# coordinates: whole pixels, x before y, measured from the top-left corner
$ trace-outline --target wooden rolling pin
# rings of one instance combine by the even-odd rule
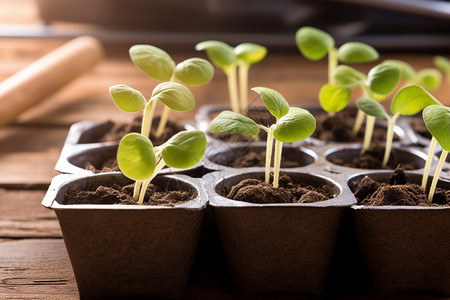
[[[95,38],[88,36],[81,36],[66,43],[44,56],[7,79],[0,84],[0,126],[11,123],[19,114],[47,97],[71,81],[89,70],[101,60],[103,54],[103,50],[100,42]]]

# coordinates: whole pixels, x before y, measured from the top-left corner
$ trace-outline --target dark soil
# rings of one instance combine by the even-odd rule
[[[247,116],[253,120],[258,124],[263,125],[268,127],[276,122],[276,118],[272,115],[264,108],[255,107],[250,109]],[[222,134],[211,134],[212,137],[220,140],[234,143],[241,142],[249,142],[256,141],[253,136],[247,136],[235,133],[224,133]],[[267,137],[267,133],[263,130],[261,130],[256,140],[262,141],[266,141]],[[210,120],[214,119],[220,112],[216,112],[209,115]]]
[[[138,203],[132,197],[133,194],[134,184],[122,186],[116,184],[111,187],[104,186],[100,186],[94,191],[81,190],[76,187],[69,189],[66,193],[62,204],[117,204],[134,205]],[[195,198],[195,196],[186,191],[161,191],[157,186],[150,184],[147,189],[145,198],[144,199],[144,205],[159,205],[172,206],[189,201]]]
[[[107,121],[101,124],[94,129],[88,134],[93,137],[88,141],[83,141],[88,143],[97,142],[106,142],[119,141],[125,135],[132,132],[141,132],[142,117],[137,117],[130,123],[116,123],[112,121]],[[184,125],[168,120],[166,127],[162,134],[160,138],[155,138],[155,134],[159,123],[159,116],[154,118],[152,122],[152,126],[150,135],[153,145],[160,145],[166,141],[175,134],[179,132],[184,130]],[[106,132],[105,133],[105,128],[108,128]],[[97,130],[99,132],[94,132]]]
[[[432,136],[426,126],[422,118],[421,117],[417,117],[412,119],[410,124],[414,132],[418,134],[423,137],[431,140]]]
[[[275,203],[309,203],[327,200],[336,196],[330,190],[328,186],[315,187],[311,186],[302,186],[301,184],[293,183],[289,176],[281,173],[280,176],[278,188],[273,188],[271,184],[268,185],[264,183],[264,179],[246,179],[231,187],[225,187],[220,191],[220,195],[233,200],[262,204]]]
[[[118,166],[117,159],[115,158],[111,158],[102,162],[100,169],[96,168],[90,161],[87,161],[85,164],[85,169],[93,172],[94,173],[111,172],[120,171],[120,170]]]
[[[341,111],[330,117],[327,113],[321,113],[315,116],[316,118],[317,127],[312,136],[318,139],[325,141],[350,142],[363,142],[365,126],[362,126],[356,137],[352,137],[352,133],[356,114],[356,109],[346,109]],[[372,141],[385,141],[387,128],[375,125],[373,133]],[[394,140],[398,140],[398,136],[394,135]]]
[[[381,169],[385,149],[384,145],[378,144],[372,144],[369,148],[364,154],[360,154],[350,159],[330,158],[329,161],[335,164],[347,167],[355,168],[368,169]],[[400,165],[398,156],[396,153],[395,149],[392,149],[388,163],[385,169],[395,169]],[[402,164],[401,167],[406,170],[418,169],[420,167],[410,163],[406,164]]]
[[[357,199],[358,204],[372,206],[396,205],[405,206],[450,206],[450,190],[448,190],[437,188],[431,205],[428,202],[428,195],[421,186],[413,183],[409,183],[408,178],[402,169],[396,169],[391,176],[388,183],[379,183],[373,180],[369,177],[365,176],[358,186],[354,194]]]
[[[243,155],[238,157],[232,161],[227,165],[234,168],[261,167],[265,166],[266,153],[265,149],[260,151],[250,151]],[[281,163],[281,168],[287,168],[300,167],[304,165],[302,161],[288,158],[283,156]]]

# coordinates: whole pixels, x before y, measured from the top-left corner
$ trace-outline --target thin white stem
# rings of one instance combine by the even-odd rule
[[[330,50],[329,48],[328,59],[328,83],[331,84],[335,84],[335,81],[333,77],[333,74],[338,64],[337,53],[337,49],[335,48],[331,48]]]
[[[362,110],[358,109],[357,115],[355,121],[352,133],[352,137],[355,138],[360,130],[363,123],[365,117],[365,113]]]
[[[141,190],[142,181],[136,181],[134,186],[133,197],[136,200],[138,200],[139,196],[140,188]]]
[[[270,171],[272,154],[273,142],[273,133],[270,131],[268,131],[267,134],[266,152],[265,167],[265,183],[268,184],[269,184],[270,180]]]
[[[240,106],[242,114],[247,115],[248,109],[248,77],[249,69],[250,65],[247,63],[243,61],[239,63],[239,82],[240,102]]]
[[[386,167],[389,160],[391,151],[394,133],[394,127],[396,123],[397,117],[398,119],[399,114],[396,114],[392,117],[388,117],[388,128],[386,140],[385,150],[384,157],[382,163],[382,168]]]
[[[363,148],[362,149],[361,153],[365,153],[365,152],[370,146],[371,141],[376,118],[372,116],[367,115],[366,123],[366,127],[365,131]]]
[[[169,115],[171,109],[168,106],[164,105],[164,108],[162,113],[160,119],[157,130],[155,134],[156,139],[157,138],[161,137],[161,136],[163,133],[167,123]]]
[[[426,187],[428,179],[430,169],[434,155],[435,150],[437,143],[437,141],[433,136],[430,142],[427,160],[424,168],[424,172],[423,174],[421,187],[424,189],[426,189]]]
[[[281,162],[282,150],[283,142],[276,140],[275,143],[274,165],[274,175],[273,186],[274,188],[278,188],[279,179],[279,175]]]
[[[142,205],[144,201],[146,191],[150,183],[159,172],[165,165],[165,164],[164,160],[160,157],[159,156],[159,161],[154,170],[151,176],[143,182],[140,192],[139,197],[139,205]]]
[[[239,105],[238,91],[237,82],[237,66],[235,65],[231,67],[230,68],[226,74],[227,74],[228,87],[229,93],[230,98],[231,108],[233,112],[238,113],[240,112]]]
[[[447,156],[448,152],[448,151],[443,150],[441,154],[437,169],[436,169],[430,189],[428,197],[428,202],[431,203],[433,198],[434,193],[436,188],[439,177],[441,171]]]
[[[150,134],[152,122],[156,106],[157,100],[150,100],[146,105],[144,110],[141,130],[141,134],[147,137],[150,137]]]

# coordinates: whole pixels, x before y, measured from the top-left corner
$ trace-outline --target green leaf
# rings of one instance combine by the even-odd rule
[[[377,118],[386,118],[389,116],[388,114],[382,105],[377,101],[373,99],[369,98],[362,97],[356,100],[356,106],[366,114]]]
[[[338,60],[345,63],[365,63],[374,61],[378,59],[379,55],[377,51],[371,46],[363,43],[357,42],[348,42],[341,46],[338,51]]]
[[[424,69],[418,72],[417,75],[417,83],[423,86],[425,89],[430,90],[435,90],[439,88],[442,82],[442,76],[440,72],[436,69],[428,68],[429,69]]]
[[[255,87],[250,90],[252,90],[259,94],[270,113],[278,119],[285,115],[289,110],[289,106],[283,96],[278,92],[272,89],[263,87]]]
[[[319,93],[319,98],[320,104],[325,111],[330,112],[336,112],[340,111],[345,108],[348,104],[350,100],[351,96],[351,92],[349,88],[339,86],[335,85],[325,84],[321,89]]]
[[[433,61],[437,68],[438,68],[443,72],[447,74],[450,74],[450,60],[442,56],[435,56],[433,59]]]
[[[316,126],[316,121],[313,115],[306,110],[298,107],[291,107],[288,113],[278,120],[273,129],[274,138],[282,142],[287,142],[285,143],[300,141],[305,139],[312,135],[315,130]]]
[[[211,41],[205,41],[197,44],[195,48],[198,51],[205,50],[207,54],[210,59],[215,65],[223,70],[227,74],[231,66],[235,65],[237,61],[237,58],[232,47],[227,44],[223,42],[219,41],[209,40]]]
[[[222,111],[219,115],[210,122],[210,131],[215,134],[224,133],[237,133],[248,136],[253,136],[259,133],[260,129],[257,123],[251,119],[240,114],[231,111],[225,110],[227,111]]]
[[[358,71],[351,67],[344,65],[338,65],[333,74],[333,77],[338,85],[349,87],[352,87],[360,85],[365,79],[366,78],[364,74]]]
[[[199,130],[189,130],[180,132],[173,136],[161,146],[162,150],[162,156],[166,165],[172,167],[182,169],[189,168],[197,164],[202,158],[205,152],[207,140],[204,133]]]
[[[236,54],[237,58],[247,63],[248,64],[253,64],[258,62],[265,58],[265,57],[267,53],[267,48],[263,46],[257,44],[251,43],[243,43],[241,44],[240,44],[234,48],[234,53]]]
[[[182,82],[186,84],[191,86],[200,85],[204,84],[210,81],[213,77],[214,73],[214,69],[212,65],[207,61],[203,59],[199,58],[190,58],[178,64],[175,71],[175,77]]]
[[[149,76],[153,78],[161,81],[165,81],[170,80],[174,72],[175,68],[175,64],[170,55],[161,49],[150,45],[134,45],[129,49],[129,53],[130,57],[134,64],[142,70]]]
[[[185,111],[192,110],[195,106],[195,101],[193,96],[189,89],[185,86],[179,83],[171,82],[164,82],[157,85],[153,91],[151,100],[159,100],[167,106],[172,109],[178,111]]]
[[[122,110],[126,112],[139,112],[142,108],[146,100],[144,96],[138,91],[132,88],[125,85],[114,85],[109,88],[110,93],[116,105]]]
[[[441,103],[437,100],[423,88],[420,86],[415,85],[411,85],[403,88],[398,91],[395,95],[391,103],[391,111],[393,114],[408,115],[413,115],[419,112],[429,105],[438,104]]]
[[[415,73],[415,71],[411,65],[403,61],[399,60],[389,59],[391,60],[386,60],[382,63],[393,65],[399,68],[401,78],[406,79],[404,80],[410,81],[414,79],[416,71]]]
[[[387,95],[394,91],[397,86],[399,82],[400,76],[400,72],[398,68],[394,65],[384,63],[376,66],[372,68],[369,72],[368,77],[368,81],[369,87],[371,91],[377,94],[383,95]]]
[[[427,127],[430,132],[436,139],[444,150],[450,151],[450,108],[442,105],[430,105],[424,109],[423,114],[423,118],[425,123]]]
[[[319,29],[311,27],[306,26],[299,29],[296,33],[295,38],[296,44],[301,53],[307,58],[311,60],[319,60],[326,56],[330,49],[334,48],[335,44],[333,37],[327,33]]]
[[[154,171],[156,163],[156,159],[153,147],[151,141],[146,137],[137,133],[130,133],[122,138],[118,147],[117,154],[117,159],[119,167],[125,176],[134,180],[144,180],[150,177]]]

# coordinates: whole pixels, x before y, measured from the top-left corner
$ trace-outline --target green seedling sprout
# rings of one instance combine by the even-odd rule
[[[338,85],[345,87],[352,88],[358,86],[363,90],[363,98],[367,98],[374,99],[381,96],[385,97],[394,91],[397,86],[400,79],[400,69],[394,65],[386,63],[382,63],[370,69],[367,76],[351,67],[345,65],[341,65],[337,67],[333,75]],[[362,149],[363,153],[369,148],[373,132],[376,117],[369,115],[368,114],[366,122],[366,128],[364,137],[364,141]],[[365,115],[361,109],[358,109],[358,114],[356,118],[353,133],[356,136],[360,129]]]
[[[186,85],[193,86],[205,84],[211,80],[213,76],[213,66],[206,60],[199,58],[191,58],[181,62],[176,65],[170,55],[163,50],[151,45],[134,45],[129,50],[129,54],[132,61],[135,65],[150,77],[162,81],[168,81],[175,82],[179,81]],[[162,135],[168,119],[171,107],[165,104],[155,136],[158,138]],[[153,116],[156,105],[156,101],[151,107],[151,111],[146,115],[150,116],[147,123],[151,126]]]
[[[295,38],[297,47],[300,51],[307,59],[315,61],[323,58],[328,55],[328,83],[322,87],[319,93],[319,100],[323,109],[331,115],[345,108],[350,100],[351,94],[350,89],[346,86],[342,86],[336,82],[333,75],[338,65],[338,62],[349,63],[365,63],[377,60],[379,56],[378,52],[372,47],[366,44],[358,42],[350,42],[343,44],[338,50],[335,46],[335,41],[331,35],[319,29],[312,27],[306,26],[297,30]]]
[[[387,133],[384,157],[382,163],[382,168],[386,168],[390,156],[394,132],[396,121],[400,115],[406,116],[413,115],[421,111],[427,106],[435,104],[439,104],[439,102],[422,87],[416,85],[412,85],[400,89],[395,95],[391,103],[391,107],[390,108],[392,115],[389,115],[381,104],[376,100],[369,98],[359,98],[356,103],[359,109],[360,109],[366,114],[375,118],[384,118],[388,120],[388,129]]]
[[[234,48],[223,42],[219,41],[209,40],[197,44],[195,48],[199,51],[205,50],[208,56],[215,66],[223,70],[227,77],[228,88],[230,100],[231,108],[233,112],[246,114],[248,107],[248,74],[250,65],[261,61],[267,55],[267,49],[260,45],[252,43],[244,43],[240,44]],[[237,73],[239,69],[239,78]],[[239,90],[238,87],[238,81],[239,83]]]
[[[423,118],[426,125],[433,137],[441,146],[443,150],[439,160],[438,166],[433,177],[432,183],[430,187],[428,198],[429,203],[431,203],[443,165],[450,150],[450,108],[442,105],[430,105],[424,109],[423,114]],[[428,171],[425,173],[424,171],[424,177],[428,177]],[[433,157],[433,153],[429,153],[429,157]]]
[[[135,181],[134,192],[133,197],[139,205],[143,204],[146,190],[151,181],[165,165],[175,168],[182,169],[188,168],[197,164],[203,156],[206,148],[206,138],[204,132],[197,130],[183,131],[176,134],[163,144],[157,147],[153,146],[151,141],[148,137],[138,133],[129,133],[121,139],[117,152],[117,159],[119,167],[122,173],[129,178]]]
[[[275,152],[273,156],[274,166],[274,177],[272,185],[276,188],[278,187],[279,175],[283,143],[295,142],[303,140],[310,136],[314,131],[316,127],[316,123],[315,119],[307,110],[296,107],[290,107],[282,95],[275,90],[263,87],[256,87],[251,89],[259,94],[268,110],[276,119],[276,123],[268,127],[258,124],[253,120],[241,114],[230,111],[223,111],[214,119],[210,122],[210,131],[214,133],[228,133],[232,132],[250,136],[257,135],[261,129],[267,132],[266,156],[265,167],[265,183],[269,185],[270,173],[270,165],[272,158],[272,153],[273,141],[275,138]]]
[[[447,81],[447,84],[450,85],[450,60],[442,56],[435,56],[433,59],[435,66],[443,72]]]

